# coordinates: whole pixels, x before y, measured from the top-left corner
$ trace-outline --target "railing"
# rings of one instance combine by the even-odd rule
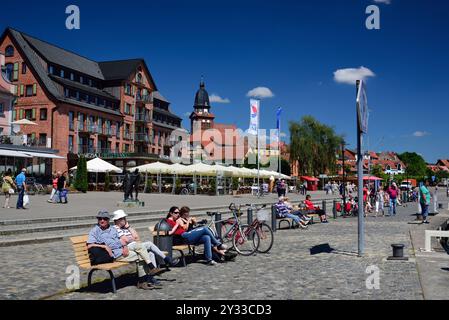
[[[136,102],[139,102],[147,104],[151,103],[150,95],[136,95]]]
[[[26,139],[26,143],[23,136],[7,135],[0,135],[0,144],[8,145],[25,146],[33,147],[38,148],[44,148],[48,149],[46,142],[42,141],[41,141],[37,138],[30,138]]]
[[[136,113],[135,116],[135,121],[146,122],[150,121],[149,120],[149,117],[147,113]]]
[[[95,148],[91,146],[85,145],[78,145],[78,154],[84,154],[95,153]]]
[[[149,143],[149,139],[148,134],[144,133],[136,133],[135,135],[135,139],[133,140],[140,142],[144,142]]]

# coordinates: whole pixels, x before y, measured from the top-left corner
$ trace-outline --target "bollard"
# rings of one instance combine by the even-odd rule
[[[276,218],[276,209],[275,205],[272,205],[271,210],[272,214],[271,219],[272,231],[275,232],[277,231]]]
[[[322,209],[324,212],[325,214],[326,212],[326,200],[323,200],[322,203]]]
[[[216,222],[215,226],[217,234],[217,236],[220,238],[218,239],[222,239],[222,222],[220,222],[221,218],[221,213],[218,213],[218,211],[215,215],[215,222]]]
[[[442,203],[438,203],[438,209],[443,209],[443,204]]]
[[[337,202],[335,198],[333,201],[333,218],[336,219],[337,217],[337,207],[336,209]]]
[[[404,245],[402,244],[392,244],[393,252],[393,257],[398,258],[399,258],[403,257],[403,253]]]
[[[388,257],[387,260],[408,260],[408,257],[404,257],[404,244],[392,244],[393,254],[393,256]]]
[[[248,208],[247,213],[247,221],[248,225],[251,225],[253,222],[253,212],[252,208]]]

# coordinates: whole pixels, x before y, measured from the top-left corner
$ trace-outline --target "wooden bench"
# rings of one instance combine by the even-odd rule
[[[180,254],[182,263],[185,268],[187,266],[184,251],[187,250],[189,254],[190,253],[195,254],[194,249],[189,245],[172,245],[172,250],[178,251]],[[157,247],[159,243],[156,243],[156,239],[158,235],[158,231],[154,231],[154,226],[150,226],[149,229],[153,237],[154,242]],[[166,236],[165,232],[163,231],[159,231],[159,236]],[[168,251],[161,251],[165,254],[168,255]]]
[[[116,288],[115,279],[112,270],[120,268],[124,266],[128,266],[131,262],[115,262],[96,265],[92,266],[89,257],[87,246],[88,235],[82,236],[70,237],[74,251],[76,260],[78,264],[79,268],[83,269],[90,270],[88,277],[88,287],[90,287],[92,275],[95,271],[99,270],[103,270],[108,272],[110,276],[112,284],[113,293],[116,294]]]

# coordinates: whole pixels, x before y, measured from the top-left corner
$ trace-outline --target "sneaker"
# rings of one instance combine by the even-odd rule
[[[321,222],[323,223],[330,223],[326,220],[324,221]]]
[[[429,224],[430,222],[426,220],[421,223],[425,224]]]
[[[206,264],[212,266],[214,266],[218,264],[216,261],[212,260],[208,261]]]
[[[307,229],[308,228],[307,225],[300,223],[299,222],[299,227],[303,229]]]

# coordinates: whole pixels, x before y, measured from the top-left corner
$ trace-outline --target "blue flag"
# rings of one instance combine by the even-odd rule
[[[279,106],[276,112],[277,120],[277,125],[276,129],[278,129],[279,131],[280,127],[280,117],[282,112],[282,108],[280,107]]]

